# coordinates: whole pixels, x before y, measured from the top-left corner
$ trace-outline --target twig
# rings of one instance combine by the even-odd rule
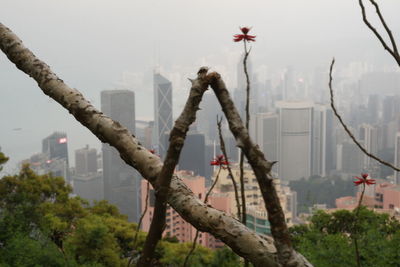
[[[127,266],[129,267],[134,259],[134,253],[138,251],[137,249],[136,249],[139,232],[144,217],[147,212],[148,208],[148,201],[150,188],[150,184],[147,180],[146,194],[145,201],[145,207],[142,213],[137,226],[137,230],[134,237],[133,244],[133,251],[131,256],[128,262]]]
[[[233,185],[235,196],[237,207],[237,214],[239,221],[241,218],[241,205],[240,203],[238,190],[236,181],[235,180],[231,169],[229,164],[226,166],[231,180]],[[219,135],[220,143],[220,148],[223,154],[225,159],[228,160],[227,152],[226,151],[225,144],[222,133],[222,126],[221,128],[222,120],[222,116],[220,120],[218,120],[218,115],[217,117],[217,123]]]
[[[340,123],[343,127],[346,132],[352,140],[359,148],[364,154],[373,159],[374,159],[380,163],[389,167],[396,171],[400,171],[400,169],[389,163],[383,160],[369,152],[359,143],[353,134],[344,122],[342,118],[339,114],[335,106],[334,101],[332,85],[332,80],[333,80],[332,76],[333,68],[335,61],[333,57],[330,67],[329,78],[329,83],[330,97],[331,107],[335,115],[338,119]]]
[[[243,59],[243,63],[244,71],[246,78],[246,108],[245,106],[246,115],[245,126],[248,131],[249,129],[250,114],[249,110],[250,90],[250,81],[247,68],[247,61],[250,51],[247,50],[247,46],[246,45],[247,41],[244,39],[243,41],[245,54]],[[242,201],[242,222],[245,226],[246,224],[247,218],[245,190],[244,177],[244,171],[243,167],[244,161],[244,154],[242,150],[241,149],[239,166],[240,174],[241,195]],[[248,266],[248,262],[245,258],[244,266],[246,267]]]
[[[380,11],[379,5],[373,0],[368,0],[374,5],[377,15],[378,13],[379,18],[389,37],[392,45],[392,48],[389,47],[386,42],[377,30],[372,25],[368,20],[366,14],[365,7],[363,3],[363,0],[359,0],[359,4],[361,8],[363,20],[364,22],[367,26],[375,35],[381,43],[385,50],[387,50],[392,56],[396,61],[399,66],[400,66],[400,56],[398,52],[395,40],[391,31],[387,25]]]
[[[197,243],[197,240],[199,235],[199,231],[197,229],[196,231],[195,238],[194,238],[191,249],[187,255],[186,254],[185,260],[183,266],[186,267],[187,267],[189,263],[189,259],[194,251],[196,247]],[[223,166],[220,166],[218,172],[214,181],[212,185],[206,194],[205,197],[204,203],[206,204],[208,202],[208,198],[216,184],[217,184],[222,167]]]
[[[180,154],[183,147],[187,132],[190,126],[195,120],[197,111],[203,95],[208,87],[207,75],[208,69],[204,67],[199,69],[197,80],[200,80],[200,86],[196,83],[192,82],[192,86],[189,97],[181,114],[175,122],[174,128],[171,130],[169,141],[170,141],[163,167],[156,181],[159,186],[156,192],[156,199],[153,217],[141,257],[139,258],[138,265],[140,267],[147,267],[152,265],[152,260],[157,243],[161,239],[165,224],[167,203],[167,199],[170,185],[175,168],[178,163]]]
[[[246,129],[223,81],[220,77],[216,76],[211,80],[210,84],[216,95],[229,124],[230,129],[235,137],[237,144],[242,150],[246,156],[250,165],[252,168],[257,179],[267,211],[268,217],[271,227],[271,232],[277,249],[279,262],[284,266],[290,266],[295,265],[298,260],[293,252],[290,236],[286,223],[284,214],[270,172],[272,167],[275,162],[270,162],[265,159],[264,155],[251,139]]]

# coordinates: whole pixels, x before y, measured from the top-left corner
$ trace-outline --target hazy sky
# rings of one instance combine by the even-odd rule
[[[103,1],[97,0],[0,0],[0,21],[13,30],[36,55],[50,65],[55,72],[69,85],[78,89],[100,109],[100,91],[120,87],[125,74],[139,81],[132,86],[136,94],[136,118],[151,118],[153,105],[152,99],[151,74],[154,66],[158,65],[176,80],[194,75],[200,66],[205,64],[227,75],[228,85],[234,85],[234,71],[243,45],[232,42],[232,35],[238,32],[238,26],[253,26],[251,33],[257,35],[257,42],[253,44],[252,54],[254,66],[265,65],[270,69],[279,69],[290,65],[297,69],[306,71],[318,66],[328,66],[333,55],[337,58],[339,65],[354,61],[365,61],[376,64],[393,61],[386,53],[375,38],[362,22],[357,0],[276,0],[252,1],[220,0],[208,1],[148,0],[144,1],[126,0]],[[5,153],[12,158],[11,165],[41,150],[41,139],[56,131],[64,131],[68,133],[70,158],[74,150],[88,144],[99,148],[100,144],[92,134],[78,123],[64,110],[40,91],[34,81],[18,70],[0,52],[0,145]],[[400,43],[400,1],[396,0],[380,1],[384,15]],[[174,86],[174,95],[185,96],[189,84],[180,83]],[[173,113],[180,113],[179,104]]]

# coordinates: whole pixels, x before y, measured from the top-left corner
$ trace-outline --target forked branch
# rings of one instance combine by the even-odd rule
[[[153,217],[147,237],[145,242],[143,251],[138,263],[138,267],[145,267],[152,266],[152,260],[155,250],[157,244],[161,238],[165,226],[167,203],[167,199],[170,185],[175,168],[178,163],[181,151],[183,147],[187,132],[190,126],[195,120],[197,111],[203,95],[208,87],[207,68],[204,67],[199,70],[198,75],[197,82],[192,82],[192,87],[188,99],[182,112],[178,119],[176,120],[173,128],[170,134],[169,141],[169,145],[163,167],[156,181],[157,184],[156,199]]]
[[[374,34],[378,39],[382,45],[396,61],[399,66],[400,66],[400,57],[394,37],[383,16],[378,5],[375,0],[369,0],[371,4],[375,7],[375,10],[378,16],[380,21],[386,32],[389,37],[391,43],[391,47],[388,45],[382,36],[378,31],[369,21],[367,17],[365,7],[363,3],[363,0],[359,0],[359,4],[362,12],[363,21],[367,26]]]

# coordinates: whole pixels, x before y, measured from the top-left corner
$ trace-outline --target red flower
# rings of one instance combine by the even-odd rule
[[[239,29],[241,30],[243,34],[238,34],[234,35],[234,42],[238,42],[243,40],[248,42],[253,41],[254,43],[256,36],[250,35],[248,35],[248,31],[249,32],[251,28],[247,27],[243,27]]]
[[[357,177],[355,177],[356,181],[353,181],[353,182],[355,185],[356,186],[363,184],[370,185],[375,184],[375,180],[373,179],[366,179],[368,178],[368,174],[365,173],[361,175],[362,177],[363,178]]]
[[[224,155],[218,155],[214,160],[210,162],[210,165],[219,166],[225,165],[229,165],[229,162],[225,159]]]

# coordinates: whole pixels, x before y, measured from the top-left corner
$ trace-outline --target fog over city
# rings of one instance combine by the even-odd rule
[[[355,126],[360,122],[376,123],[383,118],[382,104],[376,104],[376,116],[363,119],[351,114],[363,111],[350,108],[372,105],[370,95],[378,94],[389,95],[400,92],[396,82],[374,87],[368,85],[386,78],[362,77],[369,73],[399,73],[399,69],[393,60],[363,23],[357,0],[292,0],[242,1],[232,0],[208,1],[150,0],[144,1],[54,0],[1,0],[0,21],[18,35],[32,52],[50,66],[54,72],[70,86],[76,88],[100,110],[100,92],[104,90],[127,89],[135,92],[135,108],[136,120],[154,121],[153,77],[154,69],[172,82],[172,96],[174,119],[181,112],[190,88],[187,78],[194,78],[200,66],[207,66],[221,74],[232,94],[238,86],[237,73],[243,51],[243,43],[233,43],[233,35],[239,33],[239,26],[251,26],[251,34],[257,35],[256,42],[251,44],[251,60],[254,82],[259,84],[258,93],[263,96],[262,90],[272,90],[268,95],[280,95],[277,100],[286,100],[279,92],[287,73],[291,71],[297,94],[292,97],[327,104],[327,82],[329,65],[332,57],[336,57],[337,99],[338,107]],[[15,172],[17,163],[42,150],[42,139],[56,131],[65,132],[68,138],[70,165],[74,165],[74,150],[83,147],[87,144],[100,150],[101,145],[97,138],[78,122],[60,105],[42,93],[34,81],[15,67],[4,54],[0,52],[0,143],[1,151],[11,158],[3,172]],[[382,11],[396,38],[400,41],[400,0],[388,0],[380,2]],[[374,11],[369,7],[370,20],[380,28]],[[272,111],[276,103],[270,103],[262,111]],[[315,82],[316,73],[321,74],[319,80]],[[357,85],[365,85],[365,91]]]

